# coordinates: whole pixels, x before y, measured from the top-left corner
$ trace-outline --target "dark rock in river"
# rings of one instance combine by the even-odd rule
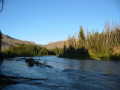
[[[38,66],[44,66],[49,68],[53,68],[51,67],[53,66],[47,65],[38,61],[36,61],[32,58],[27,58],[29,59],[25,59],[25,61],[28,65],[29,66],[31,67],[35,65]]]

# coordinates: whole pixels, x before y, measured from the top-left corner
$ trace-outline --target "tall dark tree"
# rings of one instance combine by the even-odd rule
[[[3,10],[3,8],[4,0],[0,0],[0,12],[4,11]],[[2,41],[2,34],[0,30],[0,55],[1,53]]]
[[[3,59],[3,56],[1,50],[2,52],[1,48],[2,50],[2,32],[0,30],[0,65]],[[5,0],[0,0],[0,13],[3,11],[4,1]]]
[[[1,53],[2,41],[2,34],[0,30],[0,53]]]
[[[0,30],[0,64],[1,64],[3,60],[2,47],[2,32]]]
[[[85,36],[83,27],[81,25],[80,30],[78,35],[79,43],[79,48],[84,47],[85,43]]]
[[[81,25],[78,37],[80,40],[85,40],[85,36],[83,27]]]

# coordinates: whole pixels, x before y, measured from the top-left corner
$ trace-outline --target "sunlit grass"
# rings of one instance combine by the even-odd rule
[[[116,27],[110,28],[111,27],[107,28],[104,28],[106,29],[102,32],[101,33],[97,32],[88,33],[87,36],[85,36],[84,31],[84,29],[82,28],[80,28],[80,31],[77,38],[75,37],[74,36],[68,39],[67,43],[69,47],[67,47],[67,48],[63,50],[63,56],[65,53],[66,55],[65,50],[68,50],[68,48],[70,53],[70,49],[71,49],[71,53],[73,49],[76,50],[80,48],[84,48],[88,49],[88,50],[90,57],[90,58],[98,60],[105,59],[105,60],[112,59],[117,59],[115,58],[119,59],[120,55],[120,48],[116,48],[119,47],[120,47],[120,27],[118,26]],[[76,51],[76,52],[80,53],[77,51]],[[82,56],[80,55],[79,55],[80,57]],[[69,57],[69,53],[68,54]]]

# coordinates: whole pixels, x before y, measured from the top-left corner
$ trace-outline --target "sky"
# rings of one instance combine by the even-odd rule
[[[39,44],[45,44],[61,40],[65,40],[70,36],[74,35],[75,34],[79,31],[80,26],[83,26],[87,32],[94,31],[102,31],[105,24],[111,23],[116,24],[120,24],[120,0],[5,0],[4,9],[2,13],[0,13],[0,28],[4,34],[6,34],[18,39],[31,41],[35,42]]]

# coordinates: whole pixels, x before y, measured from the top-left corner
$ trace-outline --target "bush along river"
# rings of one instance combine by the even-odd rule
[[[80,60],[60,58],[55,56],[44,56],[42,57],[20,57],[12,58],[4,60],[0,66],[0,89],[3,90],[120,90],[120,63],[118,60],[117,62],[113,61],[105,61],[85,60]]]

